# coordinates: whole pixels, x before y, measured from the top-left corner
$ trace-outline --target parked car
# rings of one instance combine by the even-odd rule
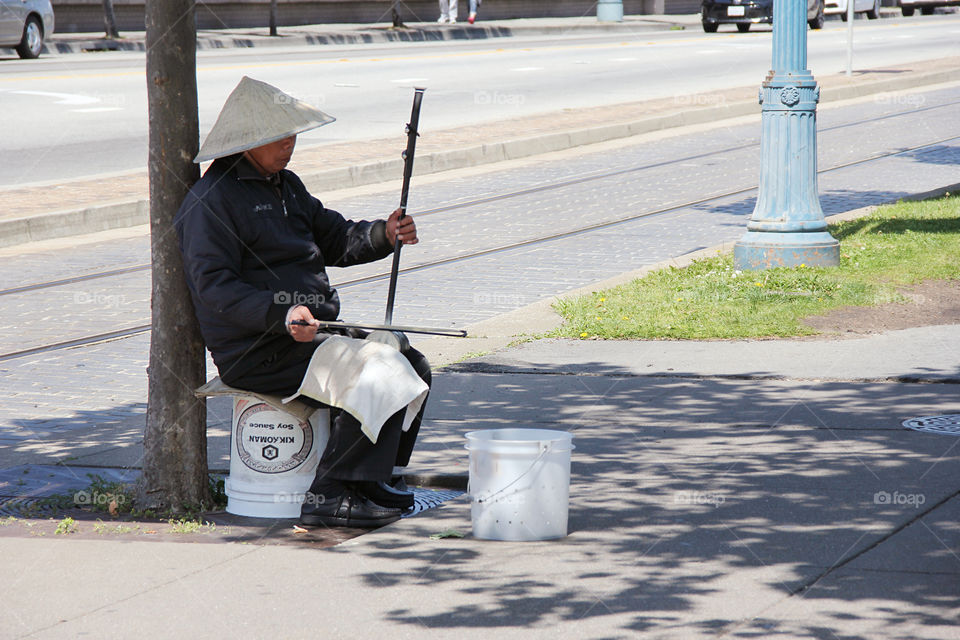
[[[735,24],[739,32],[748,32],[752,24],[764,23],[771,24],[773,19],[773,0],[702,0],[701,9],[701,18],[704,31],[710,33],[717,32],[719,24]],[[807,16],[808,23],[812,29],[819,29],[823,27],[824,21],[824,0],[807,0],[808,7]]]
[[[21,58],[37,58],[43,49],[45,39],[54,32],[54,13],[50,0],[0,0],[0,47],[14,47]]]
[[[923,15],[929,15],[933,13],[935,8],[947,6],[960,6],[960,0],[901,0],[899,2],[903,16],[909,17],[913,15],[918,7]]]
[[[865,13],[869,19],[875,19],[879,18],[880,12],[881,0],[854,0],[854,13]],[[826,0],[825,5],[825,13],[828,15],[839,14],[844,22],[848,19],[848,0]]]

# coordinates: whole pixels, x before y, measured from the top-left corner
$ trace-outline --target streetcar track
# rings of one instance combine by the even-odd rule
[[[752,185],[661,208],[552,234],[519,241],[505,245],[447,257],[400,269],[398,273],[405,274],[454,263],[553,241],[665,214],[757,190],[759,185]],[[0,362],[42,353],[74,347],[84,346],[136,335],[150,331],[151,325],[145,324],[100,334],[29,348],[0,355]],[[869,157],[835,165],[818,171],[817,175],[908,153],[960,139],[960,134],[895,151],[875,154]],[[335,284],[335,288],[342,289],[389,278],[390,273],[381,273]],[[97,273],[66,280],[79,281],[93,279]],[[121,271],[128,274],[138,267],[127,267]],[[584,177],[569,183],[576,184],[585,181]],[[43,282],[38,288],[55,285]],[[19,287],[17,292],[34,289]],[[460,207],[473,205],[461,202]],[[618,170],[614,175],[628,171]],[[108,277],[103,272],[99,277]],[[12,290],[4,290],[0,295]],[[141,268],[150,268],[147,264]]]
[[[416,212],[418,218],[449,211],[487,204],[618,176],[640,171],[659,168],[743,150],[759,146],[758,141],[660,162],[646,164],[547,183],[501,194],[472,199],[464,202],[441,206]],[[151,269],[148,263],[60,279],[8,288],[0,290],[0,296],[23,293],[102,278],[113,277]],[[960,100],[879,116],[866,120],[854,121],[819,129],[818,134],[836,130],[918,113],[958,105]],[[821,173],[852,165],[848,164],[817,171]],[[364,278],[357,281],[367,281],[379,279],[380,275]],[[930,146],[955,138],[949,138],[920,146]],[[877,159],[873,157],[866,160],[856,162],[852,164]],[[906,150],[886,154],[891,156]],[[338,286],[355,283],[348,281]]]

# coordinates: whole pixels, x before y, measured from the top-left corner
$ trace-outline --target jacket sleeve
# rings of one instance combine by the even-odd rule
[[[240,276],[244,246],[229,210],[216,197],[201,198],[191,190],[180,210],[175,223],[179,236],[185,274],[198,306],[202,307],[205,315],[220,324],[242,327],[253,332],[287,333],[284,321],[289,305],[276,303],[274,293],[244,281]]]
[[[318,199],[308,195],[312,212],[311,224],[315,243],[320,249],[326,266],[344,267],[370,262],[384,258],[393,252],[393,247],[386,236],[386,220],[366,221],[355,221],[347,220],[338,212],[324,207]]]

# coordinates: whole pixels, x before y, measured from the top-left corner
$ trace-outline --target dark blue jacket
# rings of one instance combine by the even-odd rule
[[[381,259],[393,251],[385,232],[385,221],[349,221],[310,195],[299,178],[289,170],[280,171],[278,184],[263,177],[240,154],[217,159],[188,193],[173,223],[179,236],[185,274],[205,342],[224,381],[228,383],[271,356],[295,346],[283,323],[289,307],[304,303],[318,320],[336,320],[340,311],[340,300],[327,277],[325,266],[343,267]]]

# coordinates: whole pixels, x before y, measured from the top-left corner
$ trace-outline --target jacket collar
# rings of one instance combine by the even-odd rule
[[[248,161],[243,153],[240,153],[218,159],[216,162],[223,162],[226,170],[234,170],[238,180],[255,180],[264,182],[275,183],[277,178],[271,179],[272,176],[264,176],[257,171],[252,164]],[[279,174],[274,174],[274,176],[279,176]]]

